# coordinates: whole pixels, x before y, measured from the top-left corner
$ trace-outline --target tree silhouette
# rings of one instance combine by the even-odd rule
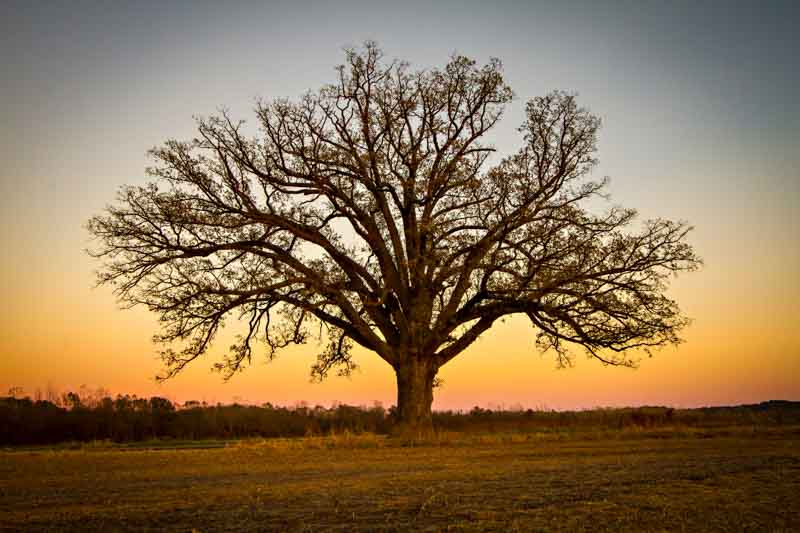
[[[689,226],[661,219],[641,223],[637,231],[630,230],[636,211],[616,207],[595,215],[582,204],[603,192],[607,180],[591,181],[600,119],[577,105],[575,96],[558,91],[527,102],[522,150],[492,165],[489,159],[494,149],[483,141],[512,97],[497,59],[479,67],[473,60],[455,55],[443,69],[412,71],[405,62],[386,63],[374,42],[361,49],[348,51],[335,83],[293,101],[259,102],[256,109],[260,134],[252,136],[226,112],[198,121],[198,138],[188,142],[171,140],[150,152],[158,164],[147,171],[155,179],[146,186],[123,188],[116,204],[87,223],[100,245],[90,253],[102,259],[99,282],[113,284],[122,303],[143,305],[159,314],[164,328],[154,339],[164,344],[165,378],[174,375],[206,351],[225,320],[233,316],[245,321],[248,329],[216,367],[230,376],[251,360],[254,344],[263,343],[270,359],[280,347],[304,342],[317,331],[324,346],[311,373],[320,379],[334,369],[346,374],[355,367],[350,352],[355,343],[375,352],[395,369],[398,389],[397,412],[402,431],[429,431],[436,372],[505,315],[524,314],[534,326],[539,347],[553,350],[560,364],[570,362],[569,344],[578,345],[605,364],[632,365],[628,350],[680,342],[678,332],[687,322],[674,302],[665,296],[666,279],[673,273],[696,268],[700,261],[685,239]]]

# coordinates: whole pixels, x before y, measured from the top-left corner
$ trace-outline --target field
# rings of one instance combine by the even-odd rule
[[[106,445],[82,446],[76,448],[0,451],[0,529],[12,531],[61,530],[171,530],[175,531],[268,530],[366,530],[639,531],[800,531],[800,431],[787,427],[781,431],[696,433],[628,432],[605,435],[495,435],[445,438],[417,446],[368,435],[311,439],[249,440],[233,444],[208,443],[208,448],[193,446],[120,448]]]

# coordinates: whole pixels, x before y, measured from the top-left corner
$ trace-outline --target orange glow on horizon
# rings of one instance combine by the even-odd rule
[[[673,294],[695,320],[684,333],[685,343],[655,352],[652,358],[643,357],[637,369],[606,367],[576,351],[574,367],[556,370],[553,355],[536,353],[534,331],[522,317],[516,317],[494,327],[465,352],[439,371],[444,384],[435,394],[434,409],[468,409],[473,406],[571,409],[603,406],[648,405],[691,406],[748,403],[772,399],[798,399],[800,388],[795,376],[800,375],[800,332],[797,326],[797,299],[774,293],[749,305],[749,316],[727,294],[714,291],[704,279],[710,276],[705,270],[677,281]],[[226,383],[209,369],[227,343],[224,336],[218,339],[212,354],[196,362],[175,379],[159,385],[152,379],[161,367],[149,338],[157,329],[157,320],[144,309],[119,311],[107,288],[72,287],[57,296],[53,273],[17,272],[17,284],[3,287],[14,311],[2,317],[0,391],[18,385],[31,395],[51,387],[61,391],[102,387],[114,394],[159,395],[178,401],[241,402],[291,405],[300,402],[327,405],[336,402],[369,406],[376,400],[387,406],[394,403],[395,385],[392,370],[374,354],[361,350],[357,353],[358,371],[350,378],[331,377],[324,384],[309,383],[309,369],[315,357],[315,343],[285,349],[274,362],[255,361],[252,366]]]

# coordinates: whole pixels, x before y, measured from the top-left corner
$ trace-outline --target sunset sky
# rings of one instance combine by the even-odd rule
[[[229,343],[222,337],[211,354],[165,384],[153,380],[161,366],[150,338],[157,330],[156,318],[144,309],[120,310],[109,287],[94,288],[95,262],[83,252],[91,245],[84,223],[112,201],[119,186],[145,182],[146,150],[169,138],[188,139],[194,135],[193,115],[209,115],[224,106],[235,116],[252,120],[255,98],[293,97],[332,81],[345,47],[376,39],[388,58],[405,59],[418,68],[442,66],[455,51],[483,62],[498,56],[515,96],[492,140],[503,155],[517,150],[525,100],[557,88],[579,92],[579,102],[603,118],[596,176],[611,176],[611,203],[639,209],[642,218],[660,216],[688,221],[696,228],[690,239],[706,266],[675,280],[669,292],[695,322],[684,332],[685,343],[644,358],[637,369],[605,367],[577,352],[573,369],[556,370],[553,354],[538,354],[528,321],[513,319],[496,326],[439,373],[445,385],[436,391],[434,409],[516,406],[562,409],[651,404],[682,406],[749,403],[772,399],[800,400],[800,31],[800,3],[794,2],[378,2],[270,2],[230,5],[219,3],[5,2],[0,5],[0,244],[0,395],[14,385],[28,392],[104,387],[113,393],[157,394],[176,400],[271,402],[275,404],[394,403],[395,385],[392,370],[373,353],[357,351],[360,368],[350,379],[333,377],[321,385],[308,382],[317,345],[289,348],[268,365],[261,360],[227,383],[209,369]]]

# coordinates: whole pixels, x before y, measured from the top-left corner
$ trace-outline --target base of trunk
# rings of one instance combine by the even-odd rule
[[[433,386],[436,370],[432,363],[425,359],[412,357],[405,361],[403,365],[396,369],[398,397],[397,406],[397,416],[392,435],[404,438],[419,439],[427,438],[433,435],[433,428],[431,408],[433,399]]]

